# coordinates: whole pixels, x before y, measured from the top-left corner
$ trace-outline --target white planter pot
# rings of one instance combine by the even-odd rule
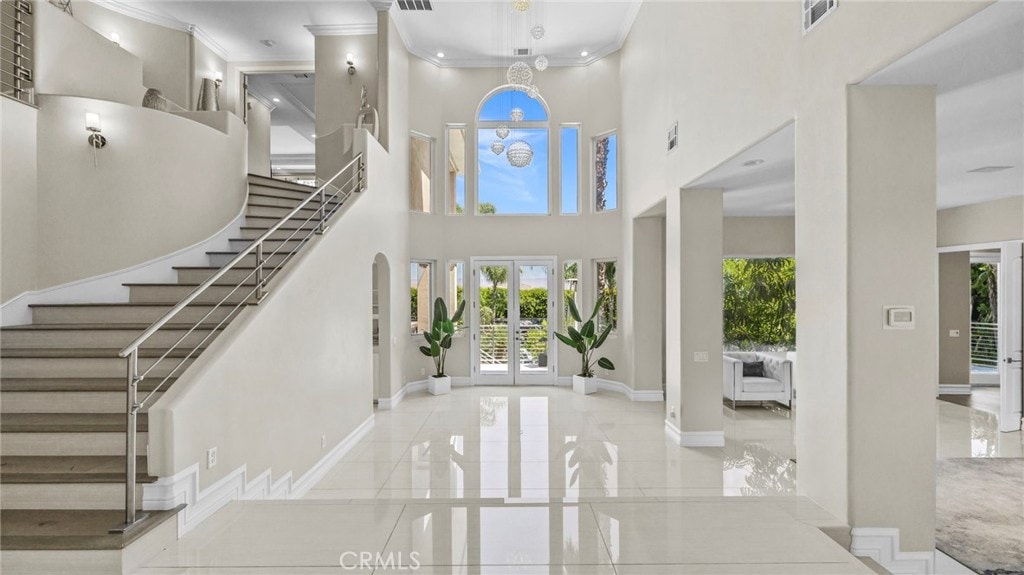
[[[572,375],[573,387],[573,392],[581,394],[591,394],[597,392],[597,382],[595,377],[582,377],[578,375]]]
[[[437,377],[432,376],[428,378],[427,387],[429,393],[433,395],[439,395],[448,394],[451,389],[451,376]]]

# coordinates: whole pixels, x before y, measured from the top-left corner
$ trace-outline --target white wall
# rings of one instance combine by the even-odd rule
[[[970,251],[939,254],[939,353],[938,384],[963,385],[970,383],[970,367],[971,287]],[[950,335],[950,330],[959,330],[959,337],[954,337]]]
[[[1016,197],[938,211],[938,247],[945,247],[1016,240],[1024,239],[1024,197]]]
[[[352,133],[360,106],[361,89],[365,84],[368,94],[368,103],[377,107],[378,68],[377,35],[354,35],[350,36],[317,36],[315,40],[316,65],[315,94],[317,104],[316,117],[316,161],[318,177],[326,179],[334,175],[351,158]],[[357,72],[349,76],[345,56],[352,52]]]
[[[248,151],[248,173],[271,177],[271,110],[260,101],[250,98],[246,125],[248,137],[247,147]]]
[[[246,134],[240,120],[226,112],[208,113],[223,116],[229,131],[224,133],[194,121],[151,109],[77,97],[41,96],[38,129],[38,180],[39,240],[36,289],[49,287],[129,267],[170,253],[213,235],[237,216],[246,197]],[[108,146],[97,152],[95,167],[92,148],[87,144],[83,118],[86,111],[99,112]]]
[[[37,186],[37,112],[35,108],[7,98],[0,98],[0,113],[2,117],[0,139],[0,245],[2,249],[0,260],[0,302],[5,302],[22,292],[33,289],[36,285],[36,262],[38,249]]]
[[[563,261],[582,260],[582,308],[592,308],[595,296],[592,262],[598,258],[614,258],[622,264],[620,210],[597,214],[592,211],[590,138],[619,127],[618,55],[612,55],[587,67],[551,68],[535,74],[535,81],[550,110],[550,141],[549,196],[550,216],[476,216],[476,182],[473,168],[467,169],[465,215],[445,215],[446,152],[444,148],[446,124],[467,124],[467,166],[477,165],[475,121],[479,104],[490,91],[504,83],[504,69],[482,68],[441,68],[413,56],[410,66],[411,129],[435,138],[431,214],[410,213],[410,257],[437,261],[433,294],[444,292],[443,268],[447,260],[464,260],[468,274],[471,256],[557,256],[559,278]],[[583,212],[572,216],[558,216],[560,191],[558,124],[581,122],[581,171],[579,175]],[[447,372],[456,377],[470,376],[470,352],[468,338],[458,338],[449,356]],[[608,339],[601,352],[621,367],[617,371],[597,376],[618,381],[630,379],[624,364],[619,333]],[[407,325],[403,333],[417,345],[409,347],[404,372],[407,381],[422,380],[421,369],[430,364],[416,349],[422,336],[410,337]],[[572,350],[559,344],[558,375],[567,376],[579,371],[579,358]],[[408,265],[396,280],[409,287]],[[395,142],[391,149],[408,148],[407,135]],[[631,191],[624,189],[619,178],[619,205]],[[619,138],[619,158],[624,146]],[[623,278],[619,271],[620,293]]]
[[[795,217],[724,217],[723,222],[723,256],[727,258],[734,257],[792,257],[795,253]]]
[[[40,1],[35,4],[34,74],[37,94],[49,94],[92,98],[139,106],[145,93],[143,60],[134,55],[47,2]],[[101,10],[89,2],[75,4],[76,14],[81,9],[88,14],[92,9]]]

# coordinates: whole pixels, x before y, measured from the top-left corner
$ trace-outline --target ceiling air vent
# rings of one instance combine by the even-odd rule
[[[513,56],[518,57],[530,56],[532,52],[530,48],[515,48],[513,51]]]
[[[398,3],[400,10],[407,11],[431,11],[432,8],[430,0],[398,0]]]
[[[808,32],[836,8],[838,0],[803,0],[803,29],[804,33]]]

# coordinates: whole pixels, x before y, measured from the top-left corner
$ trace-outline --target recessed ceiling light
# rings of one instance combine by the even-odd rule
[[[1007,170],[1012,168],[1012,166],[985,166],[970,170],[969,169],[968,173],[990,173],[1002,171]]]
[[[436,54],[438,58],[444,58],[445,56],[444,52],[440,52],[440,51]]]
[[[266,40],[260,40],[259,43],[269,48],[275,46],[276,42],[272,40],[268,39],[264,39]]]
[[[312,134],[311,136],[312,138],[316,138],[317,137],[316,134]]]
[[[751,167],[763,164],[766,161],[762,159],[754,159],[743,162],[742,166],[745,167]]]
[[[587,57],[589,54],[589,52],[587,51],[582,51],[580,54],[581,57]]]
[[[280,99],[278,98],[273,98],[272,101],[276,103],[279,103],[280,101]]]

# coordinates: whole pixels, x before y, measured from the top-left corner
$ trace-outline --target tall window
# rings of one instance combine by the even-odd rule
[[[567,330],[568,326],[578,327],[573,319],[569,310],[569,302],[572,301],[579,308],[580,264],[578,260],[571,260],[563,263],[563,331]]]
[[[427,213],[431,212],[431,183],[433,148],[433,140],[427,136],[412,132],[410,139],[410,210]]]
[[[617,135],[612,132],[595,138],[593,149],[594,167],[593,165],[594,184],[595,211],[600,212],[614,210],[618,207],[617,186]]]
[[[447,265],[447,300],[450,313],[454,313],[457,308],[465,299],[465,263],[461,261],[449,261]],[[456,326],[457,333],[461,333],[464,329],[465,325],[465,318],[469,315],[465,312]]]
[[[446,207],[448,215],[459,215],[465,212],[465,192],[466,136],[467,131],[464,125],[448,125],[446,132],[446,146],[447,150],[446,173]]]
[[[410,309],[411,333],[415,335],[430,330],[432,302],[431,283],[433,262],[425,261],[412,261],[410,267],[411,287],[411,305]]]
[[[548,192],[549,140],[548,113],[540,98],[533,99],[519,90],[507,89],[493,94],[483,102],[477,122],[477,155],[478,161],[477,214],[549,214]]]
[[[597,329],[602,331],[606,326],[611,325],[614,331],[617,327],[617,273],[615,260],[596,261],[595,272],[597,297],[605,297],[598,314]]]
[[[560,144],[561,214],[577,214],[579,210],[579,132],[580,128],[578,124],[563,124],[560,130]]]

